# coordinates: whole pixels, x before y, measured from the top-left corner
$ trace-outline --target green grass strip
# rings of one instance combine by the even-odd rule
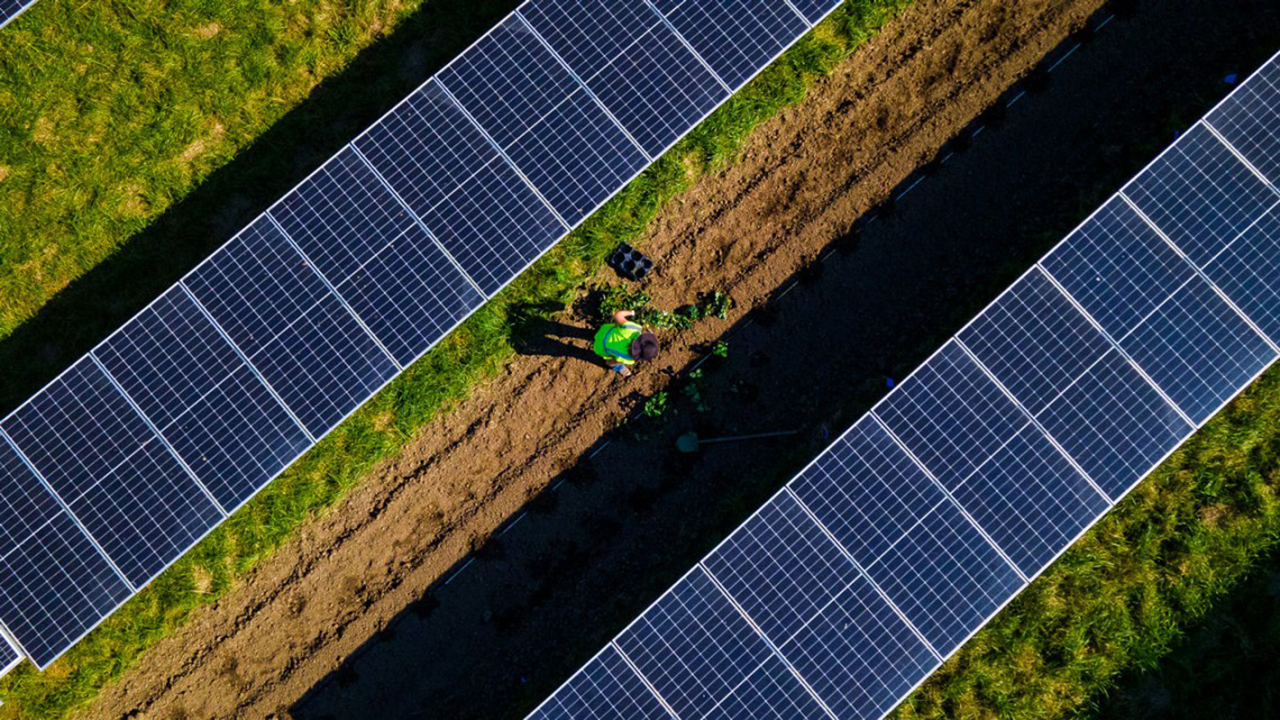
[[[141,10],[112,2],[76,4],[45,0],[29,16],[20,39],[0,38],[0,108],[14,108],[13,98],[32,92],[43,110],[4,110],[24,114],[21,122],[3,119],[3,128],[23,126],[47,139],[38,152],[59,172],[36,178],[41,162],[13,163],[0,194],[0,265],[19,264],[16,272],[0,274],[0,338],[70,278],[92,266],[197,181],[201,172],[223,161],[314,84],[317,73],[341,63],[382,24],[395,21],[421,3],[225,2],[218,0],[151,3]],[[391,455],[422,426],[450,408],[478,382],[494,374],[512,355],[510,316],[549,315],[561,310],[619,240],[635,241],[662,206],[700,176],[731,163],[752,129],[804,96],[807,87],[868,38],[911,0],[851,0],[792,48],[561,243],[114,615],[43,674],[25,665],[0,682],[0,718],[60,718],[92,698],[100,688],[136,662],[145,649],[181,625],[191,612],[227,592],[242,574],[284,542],[304,520],[338,501],[376,462]],[[197,39],[214,31],[207,18],[215,14],[240,18],[246,33],[232,50],[206,58]],[[73,68],[109,61],[129,78],[118,85],[83,87]],[[96,116],[98,132],[71,137],[58,117]],[[232,139],[213,130],[218,115],[253,114]],[[252,77],[224,86],[213,76],[235,61]],[[0,137],[0,157],[29,150],[29,144]],[[93,149],[105,143],[120,149],[137,142],[136,150],[115,159]],[[225,94],[215,113],[202,110],[200,97]],[[151,80],[171,62],[183,68],[160,83]],[[205,143],[189,164],[176,163],[195,143]],[[36,217],[58,229],[43,235]],[[10,213],[13,199],[24,205]],[[83,239],[84,250],[69,249]],[[27,73],[20,90],[11,89]]]

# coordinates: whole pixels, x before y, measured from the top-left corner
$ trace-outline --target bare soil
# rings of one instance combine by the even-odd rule
[[[668,336],[661,365],[623,383],[549,343],[538,344],[372,474],[337,507],[308,524],[236,589],[153,649],[81,715],[105,718],[209,718],[520,717],[824,444],[826,428],[841,429],[885,390],[884,377],[900,377],[1040,253],[1107,190],[1166,142],[1170,108],[1186,109],[1191,120],[1212,98],[1218,73],[1246,71],[1262,59],[1260,33],[1275,42],[1278,10],[1263,0],[1161,2],[1109,27],[1042,93],[986,118],[993,128],[891,209],[881,205],[905,179],[1087,21],[1103,0],[920,0],[807,96],[755,134],[738,165],[700,183],[661,214],[644,246],[661,268],[645,287],[660,307],[673,308],[708,290],[727,291],[738,304],[731,317]],[[711,434],[799,428],[797,439],[716,448],[692,457],[673,453],[670,439],[689,428]],[[668,418],[620,425],[642,396],[669,388],[673,406]],[[690,382],[685,369],[704,354],[707,343],[728,335],[731,358],[706,365],[704,379]],[[879,220],[858,233],[853,230],[878,205]],[[707,410],[697,410],[689,386],[697,387]],[[565,320],[585,328],[585,308]]]

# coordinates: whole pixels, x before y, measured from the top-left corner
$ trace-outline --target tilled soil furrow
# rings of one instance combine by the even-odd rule
[[[522,357],[377,469],[337,507],[316,519],[227,595],[157,647],[84,713],[89,716],[265,717],[294,701],[430,586],[624,417],[629,395],[650,392],[667,382],[658,372],[609,386],[600,370],[570,358]],[[742,161],[719,176],[705,179],[668,207],[656,222],[645,251],[661,261],[660,279],[648,288],[659,304],[673,308],[700,290],[727,289],[739,304],[735,316],[766,302],[780,281],[808,263],[927,158],[1088,17],[1103,0],[1021,2],[921,0],[810,91],[809,97],[760,129],[744,149]],[[720,335],[727,325],[712,321],[672,338],[663,360],[678,368],[696,356],[691,348]],[[753,233],[727,235],[719,226],[754,228]]]

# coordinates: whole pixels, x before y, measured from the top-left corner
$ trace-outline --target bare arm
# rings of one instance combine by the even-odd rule
[[[616,325],[624,325],[629,319],[635,315],[635,312],[631,310],[619,310],[614,313],[613,318]]]

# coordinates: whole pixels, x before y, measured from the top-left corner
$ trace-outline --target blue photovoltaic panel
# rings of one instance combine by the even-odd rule
[[[44,668],[130,595],[130,589],[67,514],[59,513],[53,515],[18,546],[0,557],[0,614],[7,629],[20,644],[23,651],[39,668]]]
[[[1021,587],[1023,582],[1014,570],[951,503],[940,505],[916,525],[876,563],[869,566],[866,571],[940,655],[948,655]]]
[[[617,645],[680,718],[701,718],[769,656],[771,650],[700,567],[682,579],[615,640]]]
[[[0,27],[4,26],[21,14],[24,10],[34,4],[35,0],[0,0]],[[0,662],[0,667],[4,664]]]
[[[1040,263],[1108,333],[1119,340],[1162,302],[1194,275],[1194,269],[1159,237],[1121,198],[1116,197],[1107,202],[1097,213],[1056,247]]]
[[[0,438],[0,557],[4,557],[50,519],[63,512],[61,505],[24,463],[7,442]]]
[[[1204,125],[1196,125],[1160,158],[1124,187],[1123,191],[1145,215],[1185,253],[1195,262],[1203,263],[1218,252],[1277,199],[1270,188],[1241,162]]]
[[[1117,500],[1161,458],[1190,435],[1193,429],[1139,374],[1121,355],[1113,351],[1106,355],[1036,418],[1112,500]]]
[[[1202,422],[1275,358],[1269,345],[1216,294],[1209,285],[1197,276],[1170,298],[1127,337],[1120,344],[1161,389],[1195,422]]]
[[[898,390],[876,408],[875,413],[885,424],[940,482],[950,488],[963,479],[1029,421],[1024,414],[956,343],[951,342],[903,382]]]
[[[503,160],[493,160],[446,200],[424,215],[422,219],[429,230],[487,295],[491,296],[543,252],[551,247],[565,229],[553,213],[530,192],[523,180]]]
[[[782,654],[840,720],[878,718],[892,707],[900,697],[936,668],[939,661],[865,579],[859,578],[812,618],[789,643],[781,647]]]
[[[874,562],[926,514],[947,498],[942,491],[872,417],[864,416],[808,468],[791,482],[791,489],[824,526],[858,562],[865,565]]]
[[[514,141],[506,150],[515,165],[567,223],[576,224],[647,164],[648,160],[592,98],[581,91],[570,96],[528,133]]]
[[[1241,310],[1275,342],[1280,342],[1280,206],[1276,206],[1262,216],[1257,224],[1246,231],[1220,254],[1204,266],[1205,274],[1226,293]]]
[[[973,321],[958,337],[988,370],[1033,414],[1040,410],[1111,347],[1110,343],[1088,320],[1045,276],[1039,268],[1033,268]]]
[[[830,720],[822,707],[789,670],[784,663],[775,656],[770,656],[749,676],[718,703],[704,718],[713,720]]]
[[[832,10],[840,5],[840,2],[833,2],[830,0],[790,0],[790,4],[794,6],[811,23],[816,23],[823,18]]]
[[[182,288],[176,286],[137,316],[93,352],[133,401],[137,404],[225,510],[236,507],[309,445],[307,436]]]
[[[274,206],[268,212],[331,283],[338,284],[348,277],[414,222],[403,207],[359,156],[349,148],[345,148],[324,166]]]
[[[407,366],[485,300],[439,247],[416,225],[412,225],[337,289],[399,363]]]
[[[72,639],[98,620],[96,612],[110,610],[129,590],[107,562],[5,440],[0,437],[0,615],[17,640],[32,653],[32,659],[42,665],[52,658],[58,645]]]
[[[526,4],[520,11],[620,123],[652,157],[658,155],[728,94],[711,72],[647,4],[618,3],[605,0],[578,2],[569,0],[539,0]]]
[[[1206,118],[1207,122],[1275,185],[1280,185],[1280,133],[1276,129],[1280,124],[1280,66],[1273,62],[1265,65]]]
[[[700,2],[693,0],[656,0],[654,4],[664,13],[675,28],[730,88],[736,89],[757,73],[762,66],[807,30],[806,22],[784,2],[776,0],[724,0],[720,2]]]
[[[134,585],[142,586],[222,518],[220,511],[94,363],[86,358],[4,422],[4,430]]]
[[[581,92],[581,87],[521,18],[513,14],[494,28],[465,53],[453,61],[436,76],[436,81],[450,92],[497,144],[504,148],[529,131],[572,94]]]
[[[21,661],[22,657],[16,648],[9,642],[7,638],[0,637],[0,678],[6,674]]]
[[[857,570],[790,494],[782,491],[704,560],[705,567],[770,640],[777,644],[784,642],[810,617],[857,576]]]
[[[453,94],[462,106],[509,156],[515,165],[568,224],[576,223],[646,164],[647,160],[520,17],[512,16],[439,74],[439,82]]]
[[[611,720],[617,718],[640,720],[674,720],[639,677],[613,647],[609,646],[591,661],[554,696],[530,716],[537,720]]]
[[[135,587],[144,586],[223,518],[220,511],[185,471],[170,451],[156,439],[148,442],[77,496],[62,490],[58,492],[90,534]]]
[[[355,141],[354,145],[418,216],[422,217],[461,187],[482,168],[499,157],[498,152],[475,125],[433,79],[416,91]],[[511,202],[520,204],[541,203],[530,189],[522,186],[522,192],[512,196]]]
[[[1090,523],[1108,509],[1109,503],[1034,426],[1027,426],[953,491],[956,501],[1028,577],[1036,575]]]
[[[396,367],[325,285],[322,280],[270,222],[263,217],[198,269],[185,281],[193,293],[314,436],[322,436],[395,373]]]

